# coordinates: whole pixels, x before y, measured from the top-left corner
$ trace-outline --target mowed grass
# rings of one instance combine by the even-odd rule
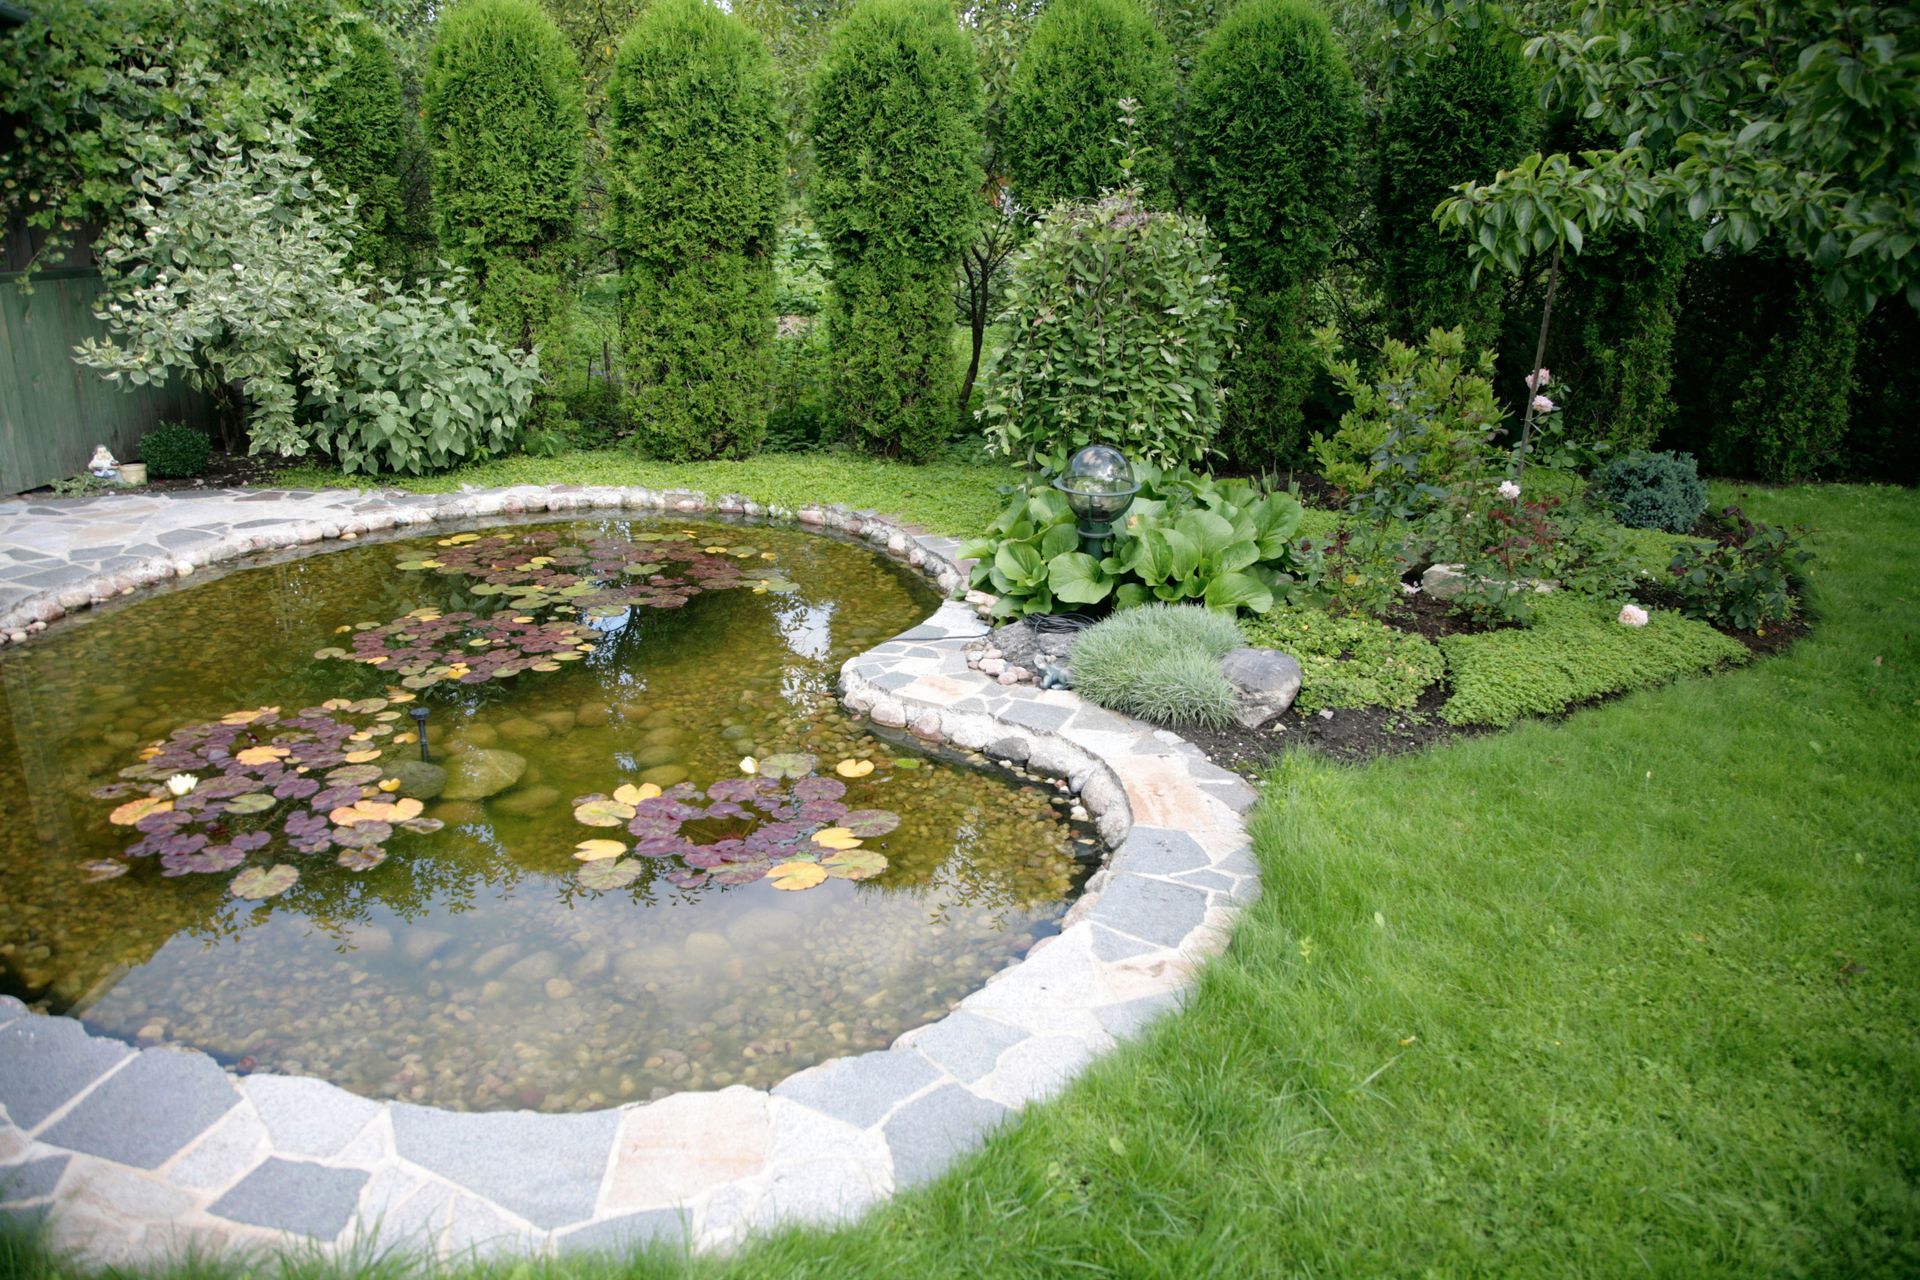
[[[1295,757],[1277,766],[1253,826],[1266,889],[1182,1012],[1098,1064],[1061,1098],[1031,1111],[946,1177],[837,1232],[788,1230],[723,1259],[644,1258],[501,1262],[474,1269],[502,1277],[761,1277],[1730,1276],[1910,1276],[1920,1272],[1920,835],[1920,566],[1920,496],[1886,488],[1798,488],[1744,496],[1753,513],[1820,527],[1815,634],[1784,657],[1622,699],[1571,717],[1355,768]],[[13,1269],[51,1275],[59,1266],[22,1244]],[[342,1271],[399,1276],[411,1265],[392,1256]],[[181,1275],[238,1276],[240,1266],[191,1265]]]
[[[738,492],[762,502],[792,508],[815,502],[836,502],[905,518],[940,534],[970,538],[985,530],[1007,501],[998,490],[1020,478],[1014,468],[994,462],[942,461],[918,466],[854,453],[765,454],[748,460],[680,463],[654,462],[622,448],[563,453],[551,458],[512,456],[425,477],[349,476],[325,467],[292,467],[277,474],[276,483],[292,488],[397,488],[426,493],[454,492],[467,485],[569,484],[691,489],[713,496]]]

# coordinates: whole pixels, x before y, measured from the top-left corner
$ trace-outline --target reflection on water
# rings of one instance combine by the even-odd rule
[[[492,610],[461,579],[396,571],[395,562],[432,553],[440,534],[259,567],[114,609],[0,658],[0,987],[128,1040],[192,1043],[239,1067],[320,1075],[359,1092],[464,1108],[580,1109],[690,1088],[769,1082],[830,1055],[872,1048],[933,1017],[1053,928],[1082,879],[1085,836],[1063,822],[1052,790],[876,740],[840,712],[832,688],[845,658],[926,616],[936,599],[924,582],[860,546],[798,531],[695,522],[601,520],[566,526],[580,540],[687,528],[716,545],[750,540],[797,590],[708,592],[677,609],[640,609],[590,621],[607,635],[582,662],[480,684],[441,684],[422,692],[436,761],[485,750],[525,760],[517,782],[481,800],[430,800],[426,814],[448,824],[434,835],[395,834],[383,865],[356,874],[321,856],[275,852],[302,874],[288,894],[259,904],[233,898],[227,873],[162,878],[152,857],[121,878],[89,884],[78,864],[119,854],[138,833],[106,823],[112,805],[91,794],[173,729],[244,708],[377,696],[388,681],[376,668],[313,657],[342,627],[385,622],[419,608]],[[573,848],[593,832],[573,820],[573,798],[639,779],[704,785],[737,774],[741,757],[796,751],[876,763],[872,774],[847,781],[846,805],[899,813],[899,829],[866,842],[889,860],[881,877],[783,893],[765,882],[683,889],[665,878],[678,861],[645,862],[633,884],[602,892],[581,887]]]

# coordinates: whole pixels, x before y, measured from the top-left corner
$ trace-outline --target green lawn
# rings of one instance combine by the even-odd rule
[[[677,464],[652,461],[621,448],[567,453],[550,458],[514,456],[425,477],[350,477],[326,467],[297,467],[280,472],[275,482],[291,487],[397,487],[419,492],[451,492],[465,485],[572,484],[694,489],[713,495],[739,491],[765,503],[794,507],[814,502],[837,501],[902,517],[951,536],[971,537],[984,530],[1006,503],[998,489],[1017,480],[1017,472],[1003,465],[949,461],[917,466],[851,453],[765,454],[750,460]]]
[[[1920,1272],[1920,844],[1913,831],[1920,808],[1920,495],[1902,490],[1810,486],[1747,496],[1754,514],[1819,526],[1815,634],[1783,658],[1621,699],[1571,717],[1355,768],[1295,757],[1276,768],[1254,828],[1267,888],[1182,1014],[1100,1063],[1059,1101],[1033,1110],[951,1175],[841,1232],[787,1232],[725,1259],[500,1264],[500,1276],[1018,1277],[1915,1275]],[[45,1266],[22,1250],[15,1270]]]

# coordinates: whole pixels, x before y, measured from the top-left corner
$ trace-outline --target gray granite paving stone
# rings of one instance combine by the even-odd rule
[[[1143,997],[1098,1008],[1094,1012],[1104,1028],[1117,1039],[1130,1038],[1151,1022],[1176,1010],[1180,1002],[1178,996],[1168,993]]]
[[[1116,932],[1096,924],[1091,927],[1092,949],[1096,957],[1103,961],[1117,961],[1131,958],[1157,949],[1154,945]]]
[[[1044,733],[1052,733],[1063,727],[1072,714],[1070,708],[1054,705],[1025,705],[1015,701],[1001,711],[1000,718],[1009,723]],[[1026,686],[1010,686],[1009,693]]]
[[[562,1116],[524,1112],[456,1113],[399,1103],[391,1109],[398,1155],[486,1197],[537,1226],[552,1229],[591,1217],[620,1118],[615,1110]],[[525,1176],[528,1168],[540,1171],[537,1179]]]
[[[62,1153],[0,1168],[0,1202],[15,1203],[36,1199],[51,1195],[62,1173],[72,1157]]]
[[[947,1085],[907,1105],[889,1120],[883,1132],[893,1157],[895,1188],[915,1187],[942,1173],[956,1155],[977,1145],[979,1139],[1009,1114],[1008,1107],[977,1096],[958,1085]]]
[[[24,1017],[29,1016],[27,1008],[23,1003],[14,997],[0,995],[0,1027]]]
[[[1231,894],[1237,884],[1233,878],[1211,869],[1201,869],[1183,873],[1173,877],[1181,883],[1188,884],[1206,890]]]
[[[772,1090],[773,1095],[796,1101],[861,1128],[874,1124],[900,1101],[937,1080],[939,1072],[924,1059],[906,1050],[884,1050],[833,1061],[790,1078]]]
[[[1130,831],[1118,852],[1116,863],[1127,870],[1150,875],[1171,875],[1208,866],[1211,860],[1202,846],[1190,835],[1183,831],[1136,825]]]
[[[275,1150],[286,1155],[325,1158],[334,1156],[380,1112],[380,1105],[319,1080],[272,1075],[251,1076],[242,1087],[270,1134]]]
[[[23,1207],[8,1205],[0,1205],[0,1230],[27,1234],[37,1231],[46,1225],[52,1211],[52,1206],[44,1204]]]
[[[626,1255],[650,1246],[671,1246],[677,1251],[685,1248],[688,1237],[686,1217],[681,1210],[657,1209],[634,1213],[593,1223],[556,1237],[556,1245],[569,1252],[599,1252]]]
[[[215,1123],[237,1103],[239,1097],[229,1077],[210,1058],[197,1052],[152,1049],[139,1053],[126,1066],[103,1081],[41,1137],[46,1143],[103,1157],[145,1169],[155,1169]]]
[[[338,1236],[356,1211],[359,1195],[369,1176],[366,1172],[276,1158],[270,1158],[212,1205],[211,1213],[238,1222],[301,1234],[328,1241]]]
[[[914,1037],[912,1047],[964,1083],[973,1083],[992,1070],[1001,1053],[1028,1036],[1028,1032],[961,1009],[925,1029]]]
[[[30,1015],[0,1027],[0,1100],[13,1124],[30,1131],[40,1125],[46,1118],[132,1053],[124,1043],[89,1037],[78,1023],[67,1019]]]
[[[1090,919],[1140,939],[1175,947],[1204,919],[1208,895],[1202,890],[1124,872],[1114,875],[1094,905]]]

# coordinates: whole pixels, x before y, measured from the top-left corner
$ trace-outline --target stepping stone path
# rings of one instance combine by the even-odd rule
[[[361,1098],[322,1081],[258,1075],[238,1079],[197,1051],[131,1047],[0,997],[0,1222],[48,1222],[53,1244],[97,1265],[152,1263],[194,1249],[401,1247],[458,1256],[622,1249],[652,1241],[719,1250],[776,1223],[849,1221],[894,1191],[932,1180],[1025,1105],[1058,1094],[1091,1060],[1177,1006],[1198,965],[1224,946],[1237,913],[1259,888],[1242,815],[1256,800],[1251,787],[1172,733],[1092,706],[1070,692],[1002,684],[968,666],[967,652],[988,630],[973,607],[951,599],[923,623],[851,659],[841,671],[845,703],[875,721],[1067,779],[1114,852],[1050,937],[937,1022],[906,1033],[889,1049],[812,1066],[766,1091],[737,1087],[582,1114],[460,1113]],[[19,644],[69,612],[228,561],[434,523],[618,510],[785,520],[867,542],[923,571],[950,597],[964,593],[957,543],[839,506],[773,510],[742,497],[640,489],[527,486],[451,494],[214,490],[0,503],[0,642]]]

